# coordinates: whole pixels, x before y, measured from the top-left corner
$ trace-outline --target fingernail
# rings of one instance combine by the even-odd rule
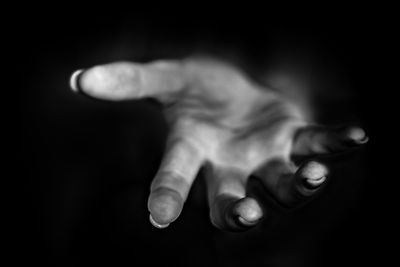
[[[306,188],[311,189],[316,189],[322,185],[325,181],[326,180],[326,176],[321,177],[316,179],[315,178],[313,179],[307,178],[309,179],[305,179],[305,183],[304,184]]]
[[[240,216],[237,217],[239,218],[237,218],[240,223],[245,226],[252,226],[258,223],[259,219],[253,221],[249,221]]]
[[[79,88],[79,79],[81,74],[83,73],[84,69],[79,69],[72,73],[69,83],[71,90],[75,92],[75,93],[79,93],[80,89]]]
[[[368,136],[364,136],[364,138],[357,140],[354,141],[359,144],[364,144],[368,142],[369,141],[369,137]]]
[[[153,218],[151,214],[149,215],[149,219],[151,223],[151,224],[157,228],[162,229],[167,227],[171,224],[170,223],[166,224],[160,224],[156,222]]]

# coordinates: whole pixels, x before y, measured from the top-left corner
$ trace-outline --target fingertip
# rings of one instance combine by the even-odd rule
[[[243,198],[237,198],[232,196],[220,195],[216,200],[213,206],[210,207],[210,218],[213,225],[222,230],[230,231],[235,232],[240,232],[248,230],[258,224],[258,222],[263,218],[263,212],[260,206],[256,200],[247,197]]]
[[[323,164],[316,161],[311,161],[307,163],[301,168],[301,169],[300,173],[301,177],[306,179],[309,180],[318,180],[323,178],[321,177],[326,177],[328,174],[328,168]]]
[[[364,130],[365,129],[363,129],[359,127],[351,127],[348,131],[347,136],[354,142],[358,144],[362,144],[367,143],[369,139]]]
[[[238,201],[234,207],[233,208],[233,213],[238,216],[237,219],[242,226],[253,226],[257,224],[263,216],[263,212],[260,206],[256,200],[252,198],[247,197]]]
[[[159,188],[151,193],[148,203],[148,207],[150,214],[150,221],[155,227],[160,228],[164,228],[177,219],[183,207],[183,200],[179,193],[174,190],[166,188]]]
[[[326,180],[326,176],[324,176],[322,177],[313,179],[309,178],[308,179],[304,179],[304,183],[303,183],[306,188],[312,190],[318,189]]]
[[[81,93],[88,96],[99,99],[108,100],[121,100],[126,98],[128,89],[126,90],[128,82],[125,80],[126,76],[122,75],[123,71],[121,70],[122,66],[117,66],[119,67],[118,72],[113,66],[105,65],[99,65],[86,69],[81,69],[77,70],[71,75],[70,82],[70,87],[73,92],[77,93]]]

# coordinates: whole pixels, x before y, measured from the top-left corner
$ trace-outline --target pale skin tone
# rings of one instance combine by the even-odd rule
[[[293,207],[300,205],[311,198],[322,189],[329,177],[328,167],[318,161],[318,156],[343,151],[366,143],[368,139],[362,129],[356,126],[336,129],[323,127],[311,122],[298,104],[278,93],[254,82],[238,69],[227,63],[208,59],[190,58],[183,60],[155,61],[146,64],[119,62],[98,66],[75,72],[71,78],[71,89],[97,99],[116,101],[130,100],[144,98],[154,98],[162,103],[165,116],[170,127],[165,153],[158,171],[151,184],[148,206],[151,224],[159,228],[165,228],[179,217],[192,185],[202,167],[206,181],[211,222],[218,228],[231,231],[241,231],[256,226],[264,216],[269,207],[264,207],[255,199],[247,196],[246,185],[251,175],[259,179],[272,196],[284,206]],[[309,158],[299,164],[292,161],[293,157]]]

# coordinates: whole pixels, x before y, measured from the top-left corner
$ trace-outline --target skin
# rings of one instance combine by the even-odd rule
[[[148,203],[151,224],[159,228],[164,228],[177,219],[199,170],[203,168],[206,180],[211,222],[218,228],[231,231],[242,231],[255,226],[263,218],[265,209],[255,198],[247,197],[246,186],[250,175],[257,177],[271,194],[283,205],[290,207],[296,207],[309,199],[321,189],[329,177],[328,167],[317,161],[319,155],[338,152],[366,143],[368,139],[360,127],[328,128],[317,125],[309,119],[300,105],[278,93],[254,82],[238,69],[230,64],[210,59],[188,58],[180,61],[156,61],[144,64],[119,62],[98,66],[75,72],[71,78],[71,88],[75,91],[94,98],[112,101],[119,101],[143,98],[155,98],[163,104],[163,111],[170,127],[165,154],[158,171],[152,183]],[[292,161],[292,157],[309,158],[299,164]]]

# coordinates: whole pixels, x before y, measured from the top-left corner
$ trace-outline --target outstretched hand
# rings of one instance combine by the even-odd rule
[[[322,188],[329,176],[328,167],[318,161],[318,156],[341,151],[366,143],[368,138],[360,127],[333,128],[322,127],[309,120],[300,106],[276,92],[254,82],[238,69],[230,64],[210,59],[189,58],[181,61],[157,61],[145,64],[122,62],[113,63],[75,72],[71,78],[71,88],[75,91],[99,99],[115,101],[143,98],[155,98],[163,104],[163,111],[170,127],[165,154],[158,171],[152,183],[148,204],[151,224],[162,229],[178,218],[191,187],[200,169],[204,167],[211,221],[218,228],[235,231],[245,230],[256,225],[262,218],[264,209],[256,199],[246,196],[246,185],[251,174],[259,179],[270,193],[284,206],[294,207],[309,199]],[[293,157],[306,159],[299,164],[292,161]]]

